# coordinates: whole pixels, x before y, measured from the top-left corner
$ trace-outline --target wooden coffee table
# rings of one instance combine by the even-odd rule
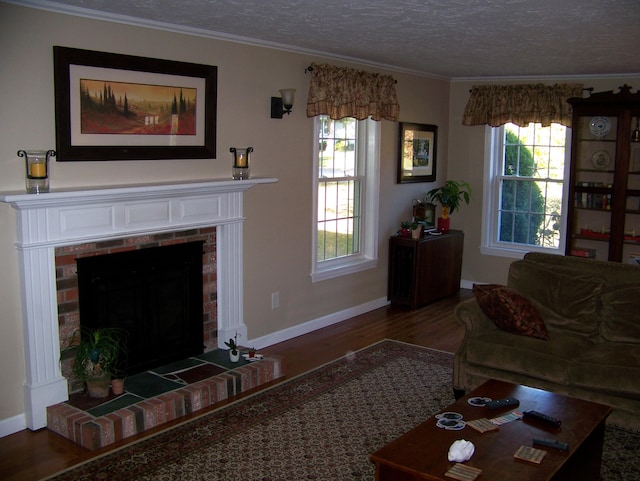
[[[430,480],[451,481],[444,473],[456,463],[447,461],[448,449],[455,440],[464,439],[475,444],[475,452],[471,459],[463,464],[483,470],[478,480],[540,481],[555,480],[599,481],[605,421],[611,411],[610,407],[536,389],[495,380],[490,380],[440,412],[459,412],[465,421],[481,418],[493,418],[515,411],[536,410],[560,419],[563,425],[558,429],[542,423],[519,420],[504,424],[496,431],[481,433],[468,426],[458,432],[437,428],[435,415],[371,455],[370,459],[376,465],[376,481]],[[514,459],[514,454],[521,445],[533,446],[533,438],[549,438],[568,443],[569,452],[537,446],[547,452],[540,465]],[[486,407],[473,406],[467,402],[470,397],[489,397],[493,399],[516,398],[520,401],[519,407],[493,410]]]

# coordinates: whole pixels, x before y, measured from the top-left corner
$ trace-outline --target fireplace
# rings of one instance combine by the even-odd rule
[[[203,320],[203,242],[201,241],[79,258],[77,264],[80,322],[82,328],[117,328],[126,333],[126,349],[119,370],[131,375],[182,359],[200,354],[204,351]]]
[[[105,242],[208,227],[216,228],[216,252],[218,347],[224,347],[223,341],[238,332],[242,339],[248,339],[243,317],[243,267],[242,256],[243,192],[256,185],[277,182],[275,178],[255,178],[239,181],[227,180],[139,185],[86,189],[52,191],[44,194],[0,193],[0,201],[11,205],[16,210],[17,242],[21,280],[24,351],[26,368],[24,390],[26,427],[36,430],[46,426],[46,407],[68,400],[67,380],[61,374],[58,314],[58,298],[56,290],[55,248],[91,242]]]

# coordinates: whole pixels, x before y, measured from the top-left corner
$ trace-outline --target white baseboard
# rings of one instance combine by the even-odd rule
[[[463,280],[465,279],[461,280],[460,287],[464,289],[470,289],[470,291],[473,287],[474,282],[473,281]]]
[[[0,420],[0,437],[4,437],[26,429],[27,427],[25,414],[23,413],[7,419]]]
[[[294,326],[248,341],[248,345],[255,346],[258,350],[314,331],[343,321],[356,316],[388,305],[389,301],[384,297],[350,308]]]

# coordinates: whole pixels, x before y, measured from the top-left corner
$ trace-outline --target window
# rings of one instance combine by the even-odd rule
[[[332,120],[327,116],[316,116],[314,120],[315,139],[314,158],[314,222],[312,278],[317,281],[375,267],[377,256],[379,142],[380,124],[369,119],[361,121],[350,118]]]
[[[569,143],[570,130],[559,124],[552,124],[547,128],[533,122],[524,128],[510,123],[494,128],[487,127],[487,149],[485,165],[485,184],[491,187],[485,190],[483,202],[483,234],[482,253],[512,257],[520,257],[527,251],[564,252],[565,237],[564,218],[566,210],[565,187],[569,163],[568,159],[569,149],[565,148]]]

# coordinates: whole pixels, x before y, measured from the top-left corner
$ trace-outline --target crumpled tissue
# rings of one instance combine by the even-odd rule
[[[449,449],[448,456],[448,460],[451,462],[465,462],[471,458],[475,451],[475,447],[472,442],[463,439],[454,441]]]

